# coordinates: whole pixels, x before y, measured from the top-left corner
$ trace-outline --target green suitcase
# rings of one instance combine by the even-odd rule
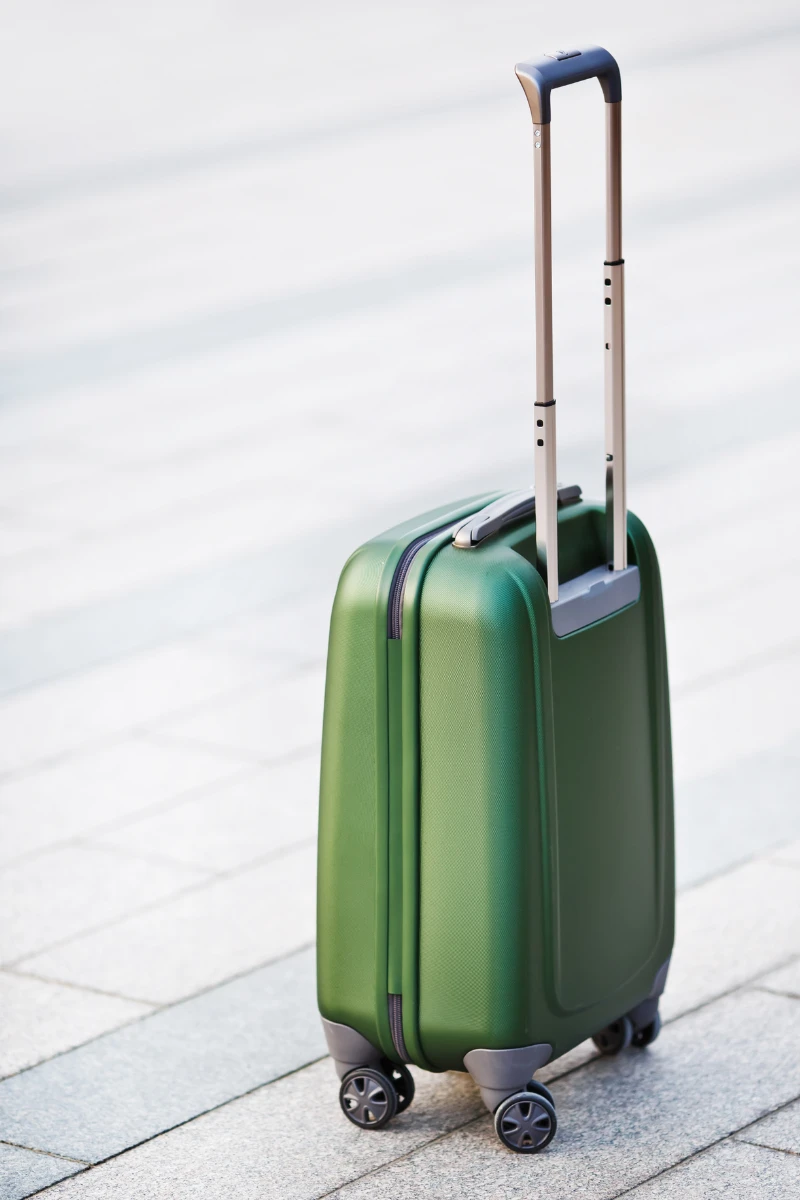
[[[408,1062],[431,1071],[469,1070],[494,1117],[497,1134],[510,1149],[529,1154],[547,1146],[557,1127],[552,1097],[533,1072],[590,1036],[604,1054],[651,1043],[659,1032],[658,1002],[666,980],[674,929],[674,852],[669,702],[662,594],[655,550],[646,530],[625,504],[623,268],[620,243],[620,91],[617,64],[605,50],[588,48],[517,67],[534,121],[537,324],[536,491],[478,496],[437,510],[391,530],[358,549],[343,569],[332,613],[323,728],[318,875],[318,1000],[329,1049],[341,1078],[342,1111],[358,1126],[378,1129],[410,1103],[414,1093]],[[606,98],[608,221],[604,274],[607,496],[603,506],[585,502],[578,486],[556,488],[550,302],[549,89],[592,76],[599,78]]]

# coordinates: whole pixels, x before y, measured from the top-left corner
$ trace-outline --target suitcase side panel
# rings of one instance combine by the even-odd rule
[[[382,662],[376,632],[376,608],[386,561],[386,549],[368,544],[350,558],[341,576],[332,614],[327,667],[321,764],[317,899],[317,982],[319,1011],[327,1019],[354,1027],[375,1046],[381,1043],[379,1009],[376,1003],[376,980],[385,970],[386,889],[389,871],[378,860],[379,845],[385,850],[385,836],[381,828],[387,813],[387,755],[385,743],[385,649]]]
[[[652,978],[671,948],[673,869],[671,753],[665,644],[659,575],[652,543],[638,519],[630,517],[631,553],[640,570],[641,600],[612,617],[561,639],[551,637],[552,687],[555,740],[555,803],[550,815],[556,831],[551,843],[556,877],[554,917],[557,952],[553,965],[554,1003],[563,1013],[579,1013],[622,995],[646,965]],[[631,1006],[617,1003],[617,1016]],[[667,926],[669,947],[662,947]]]
[[[499,1048],[547,1041],[558,1055],[644,999],[672,944],[672,801],[666,661],[658,570],[652,545],[640,521],[629,518],[629,550],[642,575],[642,597],[637,604],[563,640],[553,637],[545,585],[526,555],[533,552],[533,523],[475,552],[443,549],[430,569],[423,589],[420,638],[421,810],[420,858],[419,1023],[426,1056],[439,1067],[458,1067],[465,1053],[479,1046]],[[559,515],[560,557],[583,571],[604,561],[602,511],[583,504]],[[609,704],[609,678],[618,667],[635,675]],[[615,953],[602,953],[606,940],[614,939]]]
[[[475,552],[443,549],[430,567],[423,587],[420,623],[420,815],[419,1030],[425,1057],[439,1068],[463,1069],[463,1055],[473,1048],[527,1045],[538,1039],[531,1023],[531,994],[540,990],[530,931],[544,927],[538,865],[542,856],[537,774],[543,756],[534,665],[539,663],[527,601],[513,574],[515,555],[495,545]],[[520,559],[523,572],[537,573]]]
[[[409,520],[365,544],[350,557],[343,570],[334,601],[329,638],[321,760],[317,892],[317,988],[320,1013],[329,1020],[351,1026],[389,1056],[394,1052],[387,1006],[387,991],[399,986],[389,975],[390,891],[394,897],[392,929],[402,922],[402,900],[398,896],[398,873],[390,861],[390,789],[393,775],[401,772],[390,761],[389,699],[391,666],[401,643],[387,641],[388,604],[392,578],[405,548],[421,534],[474,512],[496,496],[492,493],[450,504]]]

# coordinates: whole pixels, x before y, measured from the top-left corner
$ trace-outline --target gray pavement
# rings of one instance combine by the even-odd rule
[[[0,13],[0,145],[0,913],[0,1200],[46,1193],[72,1198],[407,1196],[793,1197],[800,1193],[800,641],[798,637],[800,362],[796,333],[800,164],[790,121],[797,108],[800,22],[790,3],[677,3],[653,13],[624,0],[536,9],[506,0],[489,8],[437,0],[419,10],[313,4],[241,13],[171,0],[151,11],[120,8],[106,28],[93,8],[9,1]],[[338,569],[359,542],[413,512],[485,488],[530,482],[533,349],[530,128],[512,63],[546,46],[594,39],[619,55],[625,92],[625,250],[627,263],[630,504],[652,530],[663,568],[672,685],[678,833],[678,933],[660,1040],[645,1054],[601,1062],[588,1043],[546,1068],[560,1113],[558,1138],[534,1160],[504,1153],[468,1077],[418,1075],[415,1105],[379,1135],[358,1132],[342,1118],[313,1007],[315,807],[327,620]],[[554,135],[555,307],[560,476],[600,494],[602,409],[596,302],[602,233],[602,113],[595,84],[559,94]]]

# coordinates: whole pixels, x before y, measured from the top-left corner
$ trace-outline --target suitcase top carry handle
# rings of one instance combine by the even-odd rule
[[[517,65],[515,69],[529,102],[533,121],[538,124],[549,123],[551,119],[550,97],[552,89],[592,78],[599,79],[607,103],[618,103],[621,99],[621,84],[619,68],[613,56],[603,48],[594,46],[572,51],[555,51],[534,62]]]
[[[516,65],[516,73],[527,97],[533,120],[536,335],[535,468],[537,499],[536,543],[538,564],[546,580],[551,604],[558,600],[558,552],[555,399],[553,389],[550,103],[551,89],[593,77],[599,78],[606,102],[606,254],[603,266],[606,488],[606,534],[608,567],[615,572],[627,570],[627,523],[625,453],[624,280],[621,228],[621,88],[618,66],[612,56],[602,48],[590,47],[575,51],[559,51],[530,63]]]

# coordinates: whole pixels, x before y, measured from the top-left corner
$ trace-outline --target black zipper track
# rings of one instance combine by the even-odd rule
[[[402,1017],[402,995],[388,993],[388,1011],[393,1044],[397,1055],[401,1062],[406,1063],[411,1061],[404,1041]]]
[[[402,636],[402,619],[405,584],[413,560],[422,547],[435,537],[455,524],[451,521],[414,539],[402,552],[393,576],[390,588],[387,619],[389,640],[399,640]]]

